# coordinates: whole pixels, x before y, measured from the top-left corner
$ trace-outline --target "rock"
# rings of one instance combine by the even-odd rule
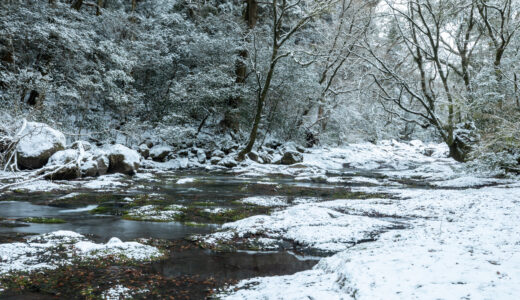
[[[259,156],[257,152],[253,151],[252,151],[247,154],[247,155],[252,161],[259,162]]]
[[[138,149],[138,151],[145,159],[149,157],[150,155],[150,148],[146,145],[148,144],[141,144]]]
[[[108,173],[121,173],[129,175],[135,174],[138,169],[140,165],[140,157],[136,150],[129,149],[129,148],[119,144],[115,144],[108,147],[106,151],[109,160]]]
[[[3,153],[9,150],[9,148],[13,141],[11,137],[7,136],[3,136],[1,137],[0,138],[0,153]]]
[[[72,143],[70,147],[68,148],[73,149],[79,150],[79,145],[82,145],[84,150],[86,151],[90,151],[92,149],[92,145],[89,142],[85,141],[77,141],[73,143]]]
[[[474,147],[478,143],[480,136],[478,135],[476,126],[471,122],[467,122],[465,123],[457,124],[454,133],[454,140],[452,145],[449,145],[450,154],[450,158],[451,157],[460,162],[467,161]]]
[[[79,155],[79,151],[75,149],[69,149],[65,150],[62,150],[55,153],[50,157],[46,166],[51,169],[50,173],[44,177],[49,180],[69,180],[79,178],[81,175],[80,169],[77,162]],[[52,171],[51,167],[54,167],[54,170],[59,169],[59,171]]]
[[[268,148],[275,149],[275,150],[283,144],[277,141],[271,141],[269,142],[268,142],[264,145]]]
[[[301,153],[305,153],[305,148],[304,148],[301,146],[298,145],[295,147],[297,151]]]
[[[223,151],[219,150],[215,150],[215,152],[214,150],[211,156],[213,157],[217,157],[222,158],[226,155],[225,154]]]
[[[228,168],[232,168],[237,166],[238,164],[234,158],[230,156],[223,158],[218,164],[218,165],[223,166]]]
[[[286,152],[285,152],[281,160],[281,164],[285,165],[289,165],[302,162],[303,160],[303,156],[301,153],[294,151],[288,151]]]
[[[153,147],[152,147],[149,152],[150,157],[155,161],[160,162],[164,162],[167,158],[169,155],[173,153],[173,148],[169,146],[165,145],[158,145]]]
[[[82,177],[94,177],[103,175],[107,173],[109,164],[109,159],[106,155],[102,154],[98,154],[96,155],[90,155],[86,157],[81,165],[80,169]]]
[[[198,149],[197,152],[197,159],[199,163],[203,164],[206,160],[206,154],[202,149]]]
[[[213,165],[217,165],[221,160],[221,158],[219,157],[214,157],[210,158],[210,163]]]
[[[46,165],[50,157],[55,153],[61,150],[65,149],[66,140],[64,134],[42,123],[32,122],[28,122],[25,128],[19,135],[20,138],[16,147],[18,165],[20,169],[37,169]]]
[[[426,148],[422,150],[422,154],[426,156],[430,157],[434,154],[435,150],[434,148]]]
[[[270,164],[273,160],[273,156],[271,154],[267,153],[261,153],[260,156],[261,160],[262,158],[263,163],[268,164]]]
[[[187,157],[189,155],[189,151],[186,149],[182,149],[184,150],[180,150],[178,153],[179,156],[182,157]]]

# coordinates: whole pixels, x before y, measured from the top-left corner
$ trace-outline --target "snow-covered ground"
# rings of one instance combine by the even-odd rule
[[[520,291],[520,184],[517,178],[500,179],[473,170],[446,157],[447,149],[444,145],[426,145],[420,142],[403,143],[388,141],[376,145],[368,143],[351,145],[345,148],[313,149],[303,154],[303,162],[287,166],[270,164],[261,164],[246,160],[231,170],[238,177],[255,177],[260,182],[278,185],[269,181],[270,175],[281,175],[293,178],[292,184],[305,186],[312,183],[345,188],[352,192],[374,193],[372,198],[326,200],[311,197],[291,199],[277,196],[257,196],[240,199],[243,203],[277,207],[270,215],[255,216],[223,225],[221,232],[199,237],[207,245],[245,240],[261,250],[275,250],[280,243],[289,242],[314,255],[323,255],[314,269],[290,275],[248,279],[222,292],[221,297],[230,299],[517,299]],[[114,188],[128,185],[128,178],[116,175],[108,175],[96,179],[47,183],[65,189],[71,187]],[[165,174],[173,167],[186,164],[172,161],[162,164],[153,162],[151,170]],[[169,211],[144,206],[132,212],[136,216],[148,214],[143,210],[150,209],[161,219]],[[195,181],[191,177],[175,178],[177,185],[189,185]],[[112,243],[98,245],[85,243],[86,249],[104,250]],[[37,182],[16,189],[36,190]],[[138,179],[154,181],[154,177],[138,173]],[[210,170],[221,168],[220,166],[198,165]],[[31,241],[21,245],[20,249],[31,248]],[[16,265],[2,258],[1,264]],[[81,243],[77,248],[74,253],[82,253]],[[177,212],[177,207],[172,207],[171,211]],[[113,245],[121,242],[113,239]]]
[[[74,259],[85,259],[100,258],[108,256],[112,256],[124,259],[146,261],[161,257],[163,255],[157,248],[135,242],[123,242],[117,238],[112,238],[105,244],[99,244],[91,242],[84,236],[78,233],[70,231],[55,231],[55,232],[34,236],[27,238],[25,242],[21,242],[0,244],[0,275],[20,271],[33,271],[43,269],[50,269],[57,268],[59,265],[71,263]]]
[[[423,155],[419,144],[408,146],[387,144],[377,149],[367,144],[351,149],[331,149],[328,155],[306,154],[304,164],[314,166],[314,176],[324,170],[331,171],[341,169],[346,160],[349,168],[379,170],[384,176],[367,180],[368,185],[352,189],[378,193],[391,193],[393,197],[380,197],[364,200],[341,199],[316,203],[305,203],[292,206],[267,216],[257,216],[224,225],[222,231],[203,238],[206,243],[217,243],[242,237],[257,236],[266,237],[265,250],[278,240],[290,240],[317,250],[324,250],[335,254],[324,258],[311,270],[290,275],[248,279],[224,291],[221,296],[226,299],[518,299],[520,292],[520,186],[515,179],[498,179],[466,171],[463,165],[443,157],[441,147],[435,147],[432,157]],[[278,165],[254,169],[259,173],[280,172],[300,176],[294,169],[282,169]],[[421,181],[420,185],[404,188],[388,183],[388,179]],[[369,236],[374,237],[375,241],[359,243]],[[347,177],[340,181],[337,176],[333,182],[350,182]]]

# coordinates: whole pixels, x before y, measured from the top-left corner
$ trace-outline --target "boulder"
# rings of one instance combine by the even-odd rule
[[[480,138],[476,126],[471,122],[466,122],[464,123],[457,124],[453,134],[454,136],[453,143],[449,147],[451,157],[460,162],[468,161],[471,151],[472,152],[474,147],[478,142]]]
[[[247,155],[252,161],[259,162],[259,156],[257,152],[253,151],[252,151],[247,154]]]
[[[230,156],[228,156],[224,158],[218,163],[218,165],[223,166],[228,168],[232,168],[237,166],[238,164],[236,160],[232,157]]]
[[[221,158],[219,157],[211,157],[213,158],[209,158],[211,159],[209,160],[212,165],[217,165],[221,160]]]
[[[273,160],[274,156],[268,153],[264,152],[260,154],[260,157],[263,163],[268,164],[270,164]]]
[[[80,169],[77,162],[79,155],[79,151],[74,149],[68,149],[66,150],[62,150],[55,153],[50,157],[46,166],[49,170],[49,174],[45,176],[46,179],[51,180],[69,180],[79,178],[81,175]]]
[[[20,169],[37,169],[46,165],[50,157],[55,153],[61,150],[65,149],[66,140],[64,134],[42,123],[32,122],[28,122],[23,130],[19,135],[19,140],[16,148],[18,165]]]
[[[197,152],[197,159],[199,163],[203,164],[206,160],[206,154],[202,149],[198,149]]]
[[[106,155],[102,154],[96,154],[94,155],[90,155],[85,158],[82,163],[80,169],[82,177],[94,177],[103,175],[107,173],[109,164],[109,159]]]
[[[73,143],[72,143],[70,147],[68,148],[73,149],[77,149],[78,151],[80,147],[79,146],[81,145],[85,151],[90,151],[92,149],[92,145],[89,142],[85,141],[77,141]]]
[[[302,162],[303,160],[303,156],[301,153],[294,151],[288,151],[286,152],[285,152],[281,160],[281,164],[285,165],[289,165]]]
[[[222,158],[226,155],[225,154],[223,151],[219,150],[215,150],[215,152],[214,150],[211,156],[213,157],[217,157]]]
[[[152,147],[149,152],[150,157],[155,161],[160,162],[164,162],[167,158],[169,155],[173,153],[173,148],[169,146],[165,145],[158,145],[153,147]]]
[[[137,151],[130,149],[127,147],[120,144],[116,144],[114,145],[110,145],[106,150],[109,162],[107,173],[121,173],[129,175],[134,175],[138,169],[140,165],[140,157]]]
[[[138,149],[138,151],[145,159],[149,157],[150,155],[150,148],[146,145],[148,144],[141,144]]]

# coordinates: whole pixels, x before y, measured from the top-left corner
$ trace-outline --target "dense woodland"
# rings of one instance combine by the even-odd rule
[[[8,0],[0,2],[0,131],[9,132],[22,119],[44,122],[65,132],[69,140],[83,139],[101,143],[110,142],[137,145],[147,138],[175,146],[193,140],[209,145],[229,140],[240,145],[239,158],[269,141],[293,141],[309,147],[388,139],[407,140],[416,138],[447,143],[452,158],[461,161],[477,158],[510,171],[518,171],[520,159],[520,2],[512,0],[307,0],[240,1],[236,0],[96,0]]]

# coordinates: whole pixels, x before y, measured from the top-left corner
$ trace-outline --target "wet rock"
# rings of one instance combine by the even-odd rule
[[[281,159],[281,164],[285,165],[289,165],[302,162],[303,160],[303,156],[301,153],[294,151],[286,151]]]
[[[114,144],[116,145],[112,145],[106,150],[109,161],[108,173],[120,173],[130,175],[134,175],[139,168],[140,164],[140,157],[136,150],[129,149],[129,148],[119,144]]]
[[[20,169],[37,169],[43,167],[48,161],[53,154],[61,150],[65,149],[66,140],[64,135],[60,132],[42,123],[32,122],[28,122],[24,130],[20,134],[20,138],[16,147],[18,165]]]
[[[152,147],[149,152],[150,157],[155,161],[160,162],[164,162],[167,158],[167,157],[173,153],[173,148],[169,146],[165,145],[158,145],[153,147]]]

